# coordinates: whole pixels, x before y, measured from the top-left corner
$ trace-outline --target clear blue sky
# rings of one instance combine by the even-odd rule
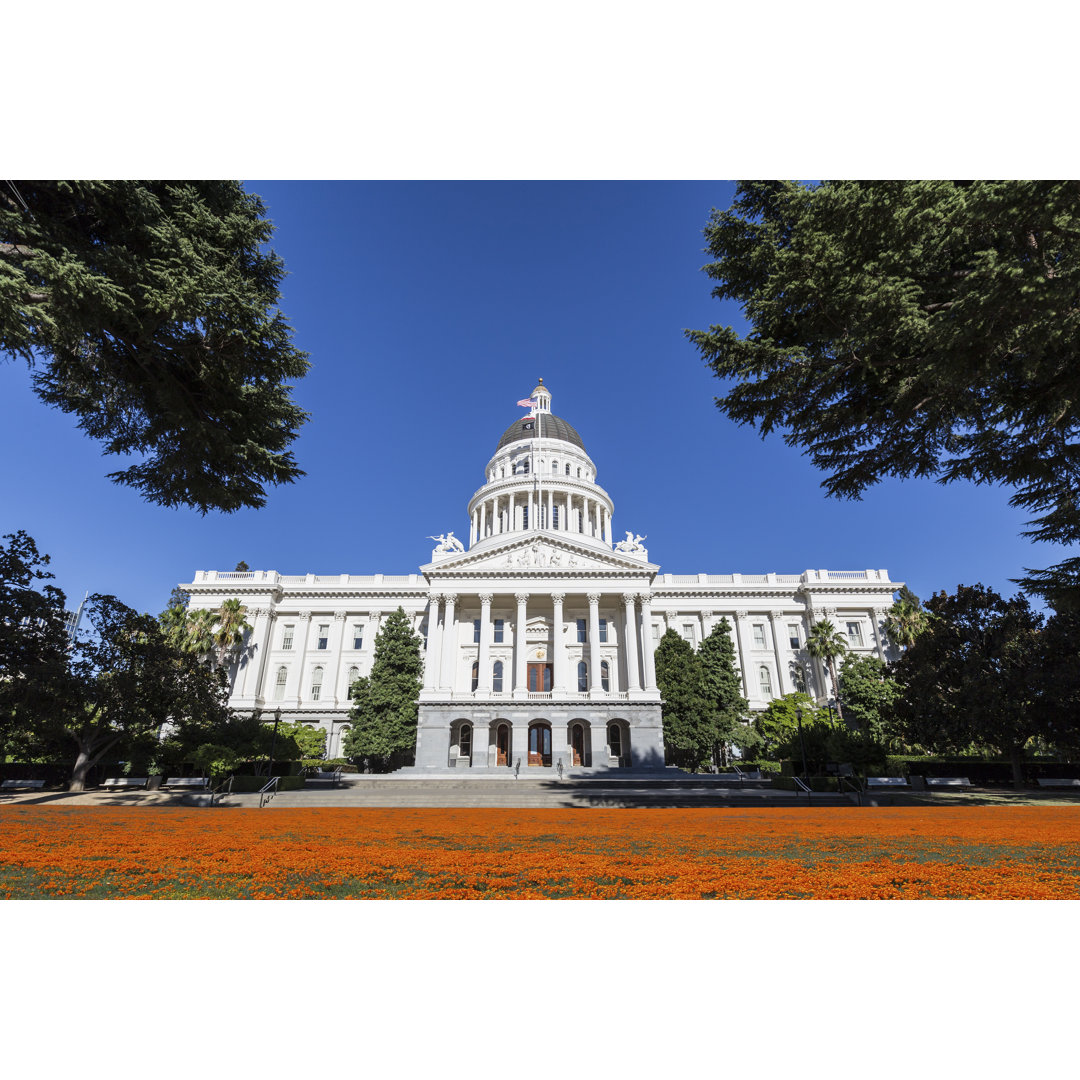
[[[860,503],[825,499],[820,475],[798,451],[727,421],[712,402],[721,387],[683,336],[683,329],[740,321],[738,308],[711,299],[701,232],[711,207],[729,205],[734,185],[722,182],[251,182],[245,186],[263,197],[277,229],[273,244],[289,269],[281,304],[313,366],[295,396],[311,416],[294,448],[306,476],[294,485],[270,489],[266,508],[227,515],[158,508],[104,478],[117,464],[77,430],[72,419],[37,402],[21,362],[0,363],[0,430],[7,464],[0,476],[0,532],[24,528],[51,557],[58,584],[76,601],[86,591],[112,592],[136,608],[158,613],[173,587],[200,569],[232,569],[237,562],[288,573],[410,573],[430,557],[429,533],[469,534],[466,504],[503,429],[522,412],[515,405],[542,377],[553,393],[553,411],[577,427],[615,504],[614,530],[647,533],[650,556],[666,572],[799,572],[807,568],[885,568],[921,595],[977,580],[1011,595],[1010,578],[1053,561],[1055,552],[1020,539],[1024,516],[1007,506],[1008,490],[912,481],[884,481]]]

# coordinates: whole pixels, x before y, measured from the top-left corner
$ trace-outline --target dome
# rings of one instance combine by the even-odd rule
[[[511,424],[505,431],[499,441],[496,452],[514,442],[541,436],[545,439],[556,439],[570,443],[585,452],[585,448],[580,436],[574,428],[564,420],[550,413],[543,412],[535,419],[523,417]],[[527,429],[526,424],[530,425]]]

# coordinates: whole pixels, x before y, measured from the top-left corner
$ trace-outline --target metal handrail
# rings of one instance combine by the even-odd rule
[[[232,793],[234,775],[230,775],[227,781],[224,781],[211,791],[210,799],[208,805],[212,807],[216,796],[223,795],[228,795]]]
[[[810,786],[804,782],[799,776],[793,776],[792,778],[796,786],[797,792],[800,790],[807,795],[808,803],[809,804],[811,800],[811,794],[812,790]]]
[[[838,779],[838,789],[842,794],[845,782],[858,797],[858,805],[862,807],[862,788],[858,781],[851,777],[841,776]]]
[[[273,798],[278,793],[277,788],[280,777],[275,775],[268,782],[258,793],[260,797],[259,808],[261,808]],[[271,787],[275,790],[270,791]]]

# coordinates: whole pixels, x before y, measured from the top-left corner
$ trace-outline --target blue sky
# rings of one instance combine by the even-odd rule
[[[232,569],[238,561],[287,573],[410,573],[430,557],[429,533],[468,535],[467,502],[499,437],[540,375],[553,392],[553,411],[577,427],[616,506],[612,529],[647,534],[650,556],[666,572],[798,572],[808,568],[886,568],[920,595],[977,581],[1012,594],[1010,578],[1054,560],[1054,551],[1019,538],[1024,516],[1009,507],[1007,489],[886,480],[859,502],[827,500],[819,487],[822,477],[798,451],[729,422],[712,403],[721,388],[682,333],[714,323],[741,324],[737,307],[711,299],[701,232],[712,206],[727,207],[734,185],[724,182],[250,182],[245,187],[263,197],[277,229],[273,244],[288,268],[281,304],[313,366],[295,396],[312,417],[294,446],[305,477],[294,485],[270,489],[266,508],[227,515],[158,508],[104,478],[118,466],[77,430],[72,419],[37,402],[21,362],[0,363],[0,430],[8,464],[0,475],[0,532],[23,528],[35,537],[70,600],[95,591],[114,593],[139,610],[161,611],[174,583],[190,580],[196,569]]]

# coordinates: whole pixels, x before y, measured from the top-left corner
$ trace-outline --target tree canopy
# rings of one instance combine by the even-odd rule
[[[721,618],[702,642],[698,652],[702,695],[706,717],[712,732],[714,762],[726,766],[728,746],[732,743],[744,749],[758,740],[747,737],[751,730],[745,722],[748,703],[742,692],[742,684],[736,665],[735,651],[730,624],[726,618]]]
[[[728,326],[687,332],[717,376],[735,382],[716,403],[732,420],[757,426],[764,436],[780,430],[789,446],[801,447],[827,475],[823,485],[831,496],[855,498],[885,476],[1006,484],[1015,490],[1010,502],[1034,515],[1027,536],[1039,541],[1077,544],[1080,533],[1080,182],[830,181],[814,186],[788,181],[740,182],[731,209],[713,212],[705,230],[715,297],[739,301],[750,326],[745,335]],[[1058,606],[1080,606],[1080,558],[1070,558],[1047,570],[1030,571],[1020,584]]]
[[[358,679],[352,686],[351,729],[345,734],[344,749],[347,756],[373,758],[381,768],[392,767],[394,762],[403,761],[415,751],[418,719],[418,701],[422,683],[421,639],[412,630],[408,616],[401,607],[387,616],[375,639],[375,651],[370,676]]]
[[[308,368],[307,356],[292,345],[289,324],[277,308],[283,261],[265,246],[274,230],[261,201],[234,181],[166,182],[18,181],[0,191],[0,351],[26,360],[32,369],[34,389],[43,402],[78,416],[78,425],[110,455],[141,455],[141,460],[109,475],[114,481],[137,488],[151,503],[228,511],[265,505],[265,485],[287,483],[302,475],[289,448],[307,415],[292,401],[288,381],[302,377]]]
[[[668,763],[695,771],[711,759],[716,739],[711,712],[703,691],[701,662],[691,645],[674,630],[668,629],[661,638],[655,652],[656,681],[661,693],[663,734]]]

